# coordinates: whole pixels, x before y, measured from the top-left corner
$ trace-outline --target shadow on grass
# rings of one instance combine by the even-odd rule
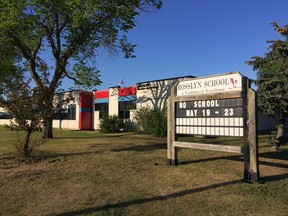
[[[118,152],[120,153],[126,151],[137,151],[144,152],[160,150],[166,149],[166,144],[156,143],[148,144],[136,145],[129,143],[130,146],[121,148],[122,147],[112,149],[107,146],[111,145],[111,144],[101,143],[97,143],[95,144],[90,144],[91,149],[90,151],[72,152],[66,152],[62,153],[49,151],[45,151],[37,150],[32,153],[32,156],[26,159],[19,159],[16,155],[11,153],[7,154],[0,155],[0,163],[2,159],[3,160],[14,160],[20,162],[30,163],[39,162],[47,160],[51,162],[52,162],[64,159],[70,157],[78,156],[82,156],[94,154],[100,154],[104,152]],[[114,143],[113,143],[114,146],[116,144]],[[122,145],[124,144],[119,144],[120,145],[124,146]]]
[[[180,197],[209,190],[221,187],[223,187],[242,182],[239,180],[235,180],[237,181],[225,182],[216,184],[203,187],[199,188],[186,190],[174,193],[161,196],[157,196],[140,199],[133,200],[129,201],[126,201],[114,204],[109,204],[102,206],[98,207],[94,207],[76,211],[57,214],[52,214],[50,215],[64,216],[68,216],[85,215],[95,213],[101,211],[106,211],[111,209],[122,208],[128,207],[134,205],[139,205],[148,203],[152,202],[163,201]]]
[[[113,151],[117,152],[130,151],[138,151],[143,152],[147,151],[162,150],[167,148],[167,145],[163,143],[156,143],[154,144],[149,144],[139,145],[135,145],[123,148],[118,148],[111,151]]]
[[[96,138],[94,139],[101,138],[117,138],[126,136],[128,135],[122,134],[100,134],[102,135],[97,134],[95,135],[79,136],[56,136],[52,138],[55,139],[59,140],[66,139],[87,139]]]
[[[86,215],[102,211],[105,211],[113,209],[122,208],[126,208],[133,205],[140,205],[152,202],[163,201],[171,199],[173,199],[186,196],[205,191],[228,186],[244,182],[240,180],[234,180],[236,181],[224,182],[206,186],[204,187],[194,189],[190,189],[174,193],[161,196],[157,196],[140,199],[133,200],[129,201],[126,201],[114,204],[108,204],[103,206],[87,208],[85,209],[74,211],[55,214],[49,214],[52,215],[63,216],[67,216]],[[268,176],[262,179],[265,181],[277,181],[288,178],[288,174],[281,174],[283,175],[269,176]]]
[[[234,155],[236,156],[229,156],[215,157],[203,158],[203,159],[187,161],[178,162],[179,165],[194,164],[204,162],[220,160],[231,160],[236,161],[243,162],[243,156],[239,155]]]
[[[104,152],[102,151],[90,151],[82,152],[66,153],[48,152],[36,151],[38,152],[34,152],[32,156],[28,158],[25,158],[19,157],[16,155],[10,155],[6,156],[4,155],[0,155],[0,162],[3,161],[11,161],[16,162],[20,164],[23,163],[27,164],[31,163],[37,163],[43,161],[47,161],[52,163],[54,162],[61,161],[66,158],[70,157],[87,155],[94,154],[99,154]],[[9,163],[7,165],[9,168]]]
[[[260,178],[261,181],[265,183],[266,182],[273,182],[283,180],[288,178],[288,173],[284,174],[271,176],[267,176]]]
[[[288,161],[288,149],[284,149],[286,150],[282,150],[274,152],[267,152],[259,154],[259,156],[266,158],[273,159],[284,160]]]
[[[288,168],[288,164],[286,163],[275,162],[267,161],[261,161],[261,158],[274,159],[279,160],[288,161],[288,150],[281,150],[283,151],[271,152],[267,152],[259,154],[259,164],[261,165],[272,166],[280,168]],[[232,156],[228,156],[209,158],[203,158],[203,159],[187,161],[179,162],[179,165],[183,165],[197,163],[212,161],[219,160],[229,160],[241,162],[244,162],[244,158],[243,155],[234,155]]]
[[[75,137],[71,136],[66,136],[60,137],[56,136],[58,137],[53,137],[54,140],[59,140],[74,139],[89,139],[94,138],[98,138],[100,137],[92,136],[85,136],[81,137],[79,136]]]
[[[69,157],[80,156],[96,154],[100,154],[104,152],[100,150],[93,150],[95,151],[90,151],[72,152],[66,153],[48,152],[38,152],[38,154],[33,156],[35,162],[37,162],[37,160],[41,161],[44,160],[55,159],[60,158],[58,159]]]

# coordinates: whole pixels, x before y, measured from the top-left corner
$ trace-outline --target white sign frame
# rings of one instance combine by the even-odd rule
[[[237,91],[242,91],[243,81],[243,76],[238,72],[232,72],[234,73],[230,73],[219,75],[206,77],[189,79],[190,80],[181,81],[177,84],[176,89],[176,94],[177,96],[198,95],[218,93]]]
[[[244,180],[247,182],[258,182],[260,177],[259,171],[258,148],[256,104],[256,92],[250,88],[250,80],[243,76],[238,72],[215,76],[206,77],[195,79],[195,78],[188,80],[182,81],[172,87],[170,96],[168,100],[168,117],[167,122],[168,126],[167,145],[167,161],[168,165],[178,165],[178,147],[201,149],[219,151],[238,153],[244,153]],[[243,99],[244,114],[243,115],[243,132],[244,142],[243,146],[232,146],[213,144],[194,143],[177,141],[176,120],[176,103],[179,102],[201,100],[231,99],[229,98],[239,98]],[[204,87],[206,82],[214,82],[211,80],[226,80],[221,88],[215,88],[215,91],[212,90],[206,91]],[[197,92],[187,91],[187,85],[199,87]],[[232,84],[226,81],[230,79],[237,80],[237,85],[229,86]],[[183,86],[179,89],[179,84]]]

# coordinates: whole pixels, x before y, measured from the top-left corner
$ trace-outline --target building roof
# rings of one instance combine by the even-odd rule
[[[142,84],[145,83],[157,82],[169,80],[174,80],[183,79],[192,78],[196,78],[195,76],[187,75],[188,76],[184,76],[169,78],[160,79],[156,80],[152,80],[143,82],[136,83],[137,86]]]

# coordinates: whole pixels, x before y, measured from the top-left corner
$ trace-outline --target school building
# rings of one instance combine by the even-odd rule
[[[167,98],[169,97],[172,86],[179,81],[194,78],[193,76],[182,76],[184,77],[179,77],[156,80],[136,83],[136,85],[128,87],[113,86],[108,89],[89,92],[77,90],[64,92],[55,94],[55,101],[67,101],[61,104],[56,110],[53,122],[53,127],[55,128],[77,130],[93,130],[98,129],[100,120],[106,115],[117,115],[125,121],[133,121],[134,114],[136,110],[142,107],[149,107],[153,109],[161,109],[165,107]],[[275,129],[275,125],[277,125],[277,121],[274,117],[270,117],[262,115],[258,115],[258,129],[260,130]],[[0,107],[0,125],[9,124],[9,114]]]

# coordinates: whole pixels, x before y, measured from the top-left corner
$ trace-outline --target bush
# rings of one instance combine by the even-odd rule
[[[137,109],[134,116],[135,122],[135,124],[137,132],[148,133],[149,122],[150,114],[153,111],[149,108],[143,107],[138,110]]]
[[[124,124],[124,123],[122,119],[120,119],[117,115],[114,115],[110,116],[105,116],[102,120],[101,118],[99,126],[100,128],[100,132],[107,133],[113,133],[120,132],[122,128],[123,130]]]
[[[14,145],[16,149],[18,154],[17,153],[18,158],[22,160],[23,159],[28,159],[31,155],[34,150],[38,148],[43,144],[45,143],[45,140],[41,138],[36,138],[30,139],[28,147],[27,152],[26,152],[23,150],[25,145],[25,141],[24,139],[19,137],[20,136],[16,136],[16,141],[13,142]]]
[[[152,111],[151,116],[149,119],[149,125],[148,129],[149,133],[155,136],[159,137],[163,137],[167,136],[167,116],[165,111],[161,110],[162,111],[157,110],[153,110],[155,111]]]
[[[137,110],[135,114],[136,126],[138,132],[147,133],[158,137],[162,137],[167,136],[167,116],[165,111],[163,110],[155,110],[148,108],[142,108],[139,110]]]
[[[128,131],[136,131],[136,129],[135,122],[130,120],[126,120],[124,123],[124,127],[123,130],[127,132]]]

